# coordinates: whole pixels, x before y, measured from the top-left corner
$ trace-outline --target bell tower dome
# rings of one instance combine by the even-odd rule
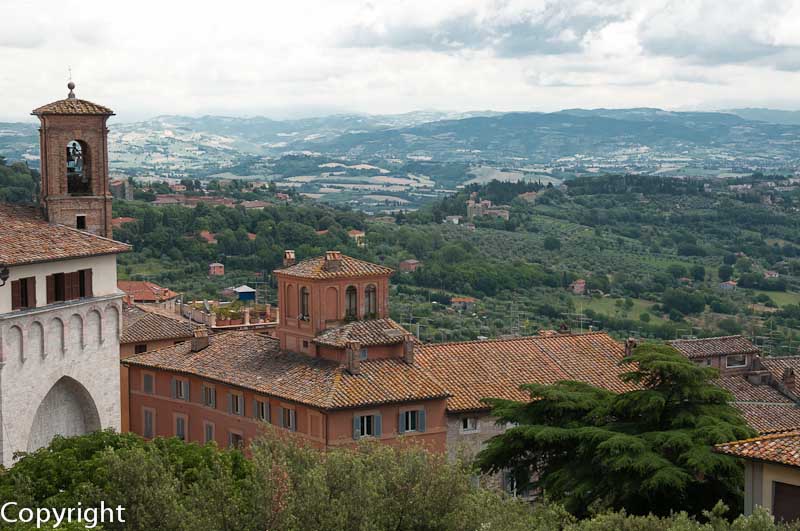
[[[107,119],[115,113],[110,109],[85,100],[77,99],[74,92],[75,85],[71,80],[68,84],[69,92],[67,98],[39,107],[31,112],[40,119],[41,197],[41,203],[48,221],[87,231],[108,238],[112,237],[111,220],[111,197],[108,178]]]

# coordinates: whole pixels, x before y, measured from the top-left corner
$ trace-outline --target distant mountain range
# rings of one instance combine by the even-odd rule
[[[489,161],[501,164],[559,164],[577,160],[592,165],[626,168],[669,161],[700,165],[764,168],[796,168],[800,160],[800,112],[778,111],[767,109],[736,109],[725,112],[674,112],[651,108],[626,109],[570,109],[552,113],[523,112],[501,113],[491,111],[460,113],[425,111],[396,115],[366,115],[346,114],[297,120],[273,120],[261,117],[254,118],[161,116],[139,123],[111,123],[111,169],[126,173],[193,172],[203,174],[248,164],[263,157],[278,157],[287,153],[310,152],[354,160],[407,159],[454,161]],[[38,136],[35,124],[0,123],[0,154],[11,159],[37,159]]]

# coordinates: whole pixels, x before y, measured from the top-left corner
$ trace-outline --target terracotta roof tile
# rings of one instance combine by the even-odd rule
[[[164,288],[154,283],[147,281],[118,280],[117,285],[119,289],[132,297],[135,302],[161,302],[169,300],[177,296],[179,294],[167,288]]]
[[[725,336],[701,339],[683,340],[675,340],[668,343],[690,359],[695,359],[721,355],[758,353],[759,349],[744,337],[739,335]]]
[[[800,428],[800,407],[792,403],[781,404],[777,403],[759,403],[735,402],[731,404],[741,411],[743,416],[750,426],[761,434]]]
[[[198,352],[192,352],[188,341],[168,348],[136,355],[126,359],[125,364],[191,374],[245,388],[261,393],[323,409],[339,409],[400,402],[447,398],[448,392],[431,377],[427,371],[416,365],[409,365],[399,359],[367,360],[360,363],[360,375],[352,375],[337,362],[281,351],[277,339],[248,332],[229,332],[211,336],[209,346]]]
[[[342,254],[340,268],[336,271],[332,271],[326,270],[325,265],[326,261],[324,256],[313,257],[302,261],[292,266],[275,270],[276,273],[304,278],[323,279],[376,275],[388,275],[394,272],[392,269],[387,267],[353,258]]]
[[[786,369],[792,369],[795,375],[800,375],[800,356],[765,356],[760,358],[760,361],[764,368],[770,371],[771,375],[778,381],[782,381]],[[797,388],[789,390],[793,392],[798,392]]]
[[[778,390],[767,384],[762,384],[758,385],[751,383],[745,376],[727,376],[715,380],[716,384],[732,393],[738,402],[758,402],[771,403],[794,404],[794,401],[785,396]]]
[[[362,346],[389,345],[403,343],[408,331],[390,318],[354,321],[341,326],[323,331],[313,341],[318,344],[342,348],[346,347],[348,342],[357,342]]]
[[[520,385],[531,383],[550,384],[563,380],[578,380],[619,392],[635,389],[633,385],[620,380],[617,375],[629,369],[618,366],[624,354],[623,347],[605,333],[590,333],[586,334],[526,337],[511,339],[423,345],[417,348],[416,361],[428,369],[438,381],[443,383],[454,396],[448,400],[447,411],[466,411],[488,409],[481,399],[496,398],[524,401],[530,398],[527,393],[519,390]]]
[[[89,101],[75,98],[66,98],[68,99],[59,100],[40,107],[32,111],[31,114],[36,115],[54,114],[63,115],[105,115],[109,116],[114,115],[114,112],[108,108]]]
[[[800,431],[792,431],[760,436],[759,437],[716,445],[714,448],[716,452],[733,456],[796,467],[800,467]]]
[[[176,316],[172,317],[157,312],[147,311],[144,307],[134,306],[126,306],[123,311],[123,330],[120,340],[120,344],[144,342],[167,339],[188,339],[193,337],[193,328],[191,323]]]
[[[98,255],[126,252],[130,250],[130,246],[113,240],[58,224],[50,223],[43,218],[39,208],[0,203],[0,265],[17,265]]]
[[[744,376],[728,376],[717,379],[714,383],[734,394],[734,401],[730,404],[739,409],[743,416],[750,426],[760,433],[768,433],[790,429],[800,428],[800,408],[794,400],[769,384],[753,384]]]

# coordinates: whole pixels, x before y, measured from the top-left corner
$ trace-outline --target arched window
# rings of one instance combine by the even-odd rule
[[[309,291],[307,287],[302,287],[300,293],[300,319],[305,320],[309,320]]]
[[[347,319],[356,319],[358,314],[357,309],[357,289],[353,286],[349,286],[346,290],[346,302],[345,306]]]
[[[375,285],[369,285],[365,291],[365,310],[367,318],[377,318],[377,291]]]
[[[87,146],[83,141],[73,140],[66,145],[67,177],[67,192],[71,195],[92,195],[91,181],[89,159],[89,151]]]

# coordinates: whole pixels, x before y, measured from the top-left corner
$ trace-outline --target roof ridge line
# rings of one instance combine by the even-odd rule
[[[520,336],[509,338],[498,338],[457,341],[437,343],[425,343],[421,346],[426,347],[430,346],[433,347],[450,345],[481,344],[501,342],[530,340],[547,339],[570,337],[580,337],[594,335],[602,335],[606,333],[599,331],[592,331],[594,332],[559,334],[549,336],[535,335]]]

